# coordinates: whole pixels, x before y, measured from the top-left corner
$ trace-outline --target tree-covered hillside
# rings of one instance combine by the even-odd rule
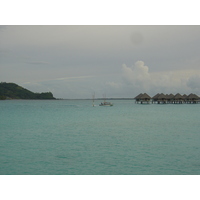
[[[0,100],[7,99],[56,99],[52,96],[54,95],[50,92],[40,93],[35,93],[28,90],[14,83],[9,83],[1,82],[0,85]]]

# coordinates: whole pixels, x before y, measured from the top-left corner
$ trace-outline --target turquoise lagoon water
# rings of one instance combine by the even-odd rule
[[[192,105],[187,104],[179,105],[139,105],[130,100],[113,100],[114,107],[104,107],[98,106],[100,101],[95,102],[96,106],[92,108],[92,101],[88,100],[11,100],[9,101],[0,101],[0,174],[3,175],[72,175],[171,175],[200,174],[200,127],[199,123],[200,115],[200,104]]]

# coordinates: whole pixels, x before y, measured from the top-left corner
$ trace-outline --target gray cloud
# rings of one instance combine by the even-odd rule
[[[50,63],[43,61],[26,61],[25,63],[29,64],[38,65],[45,65]]]
[[[0,25],[0,31],[4,31],[7,27],[6,25]]]
[[[2,29],[0,36],[0,54],[1,58],[0,62],[1,76],[3,81],[12,81],[18,83],[30,82],[29,87],[35,82],[39,80],[49,80],[49,82],[41,83],[45,89],[49,84],[59,97],[65,97],[66,89],[71,91],[69,95],[73,96],[73,90],[76,97],[80,94],[80,98],[91,96],[91,90],[99,91],[99,96],[102,96],[102,90],[106,90],[109,96],[130,96],[137,92],[144,90],[152,93],[158,91],[174,91],[182,88],[183,92],[196,90],[195,85],[197,81],[191,77],[195,73],[199,76],[199,68],[200,60],[199,56],[200,46],[200,26],[7,26]],[[60,79],[63,77],[88,77],[84,79]],[[127,64],[121,67],[123,63]]]
[[[142,43],[144,39],[143,34],[140,32],[136,31],[132,33],[131,36],[131,40],[134,45],[138,45],[142,44]]]
[[[192,89],[199,90],[200,88],[200,74],[196,75],[197,74],[193,75],[189,78],[187,82],[187,86],[191,88]]]

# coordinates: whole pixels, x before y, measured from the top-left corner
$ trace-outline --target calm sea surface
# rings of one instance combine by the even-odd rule
[[[55,175],[136,175],[170,175],[183,174],[196,175],[200,173],[200,104],[192,105],[187,104],[177,105],[139,105],[130,100],[113,100],[114,107],[104,107],[98,106],[100,101],[95,102],[96,106],[92,108],[92,101],[88,100],[11,100],[9,101],[0,101],[0,174],[23,175]]]

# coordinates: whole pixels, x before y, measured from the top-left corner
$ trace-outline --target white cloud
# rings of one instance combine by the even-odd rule
[[[159,92],[168,93],[178,93],[176,92],[185,93],[190,93],[196,91],[200,88],[200,71],[198,70],[179,70],[151,73],[149,71],[149,67],[145,65],[143,61],[138,61],[131,67],[127,67],[124,63],[122,66],[122,75],[123,79],[124,87],[127,87],[136,93],[147,92],[151,94],[152,95]]]
[[[123,79],[124,79],[126,83],[133,85],[137,88],[142,88],[146,90],[149,88],[149,84],[151,77],[149,70],[147,66],[145,66],[143,61],[137,61],[134,66],[130,67],[132,68],[127,67],[124,63],[122,66]]]

